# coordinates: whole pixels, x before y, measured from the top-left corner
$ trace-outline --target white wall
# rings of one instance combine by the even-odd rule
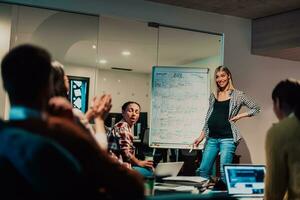
[[[251,22],[250,20],[188,9],[158,4],[141,0],[112,0],[108,1],[104,0],[90,0],[87,2],[83,0],[75,0],[45,1],[39,0],[27,4],[34,4],[38,6],[75,11],[86,13],[98,14],[123,17],[145,21],[159,22],[165,24],[213,32],[224,33],[225,36],[224,41],[224,64],[232,70],[235,86],[239,89],[244,91],[255,99],[262,106],[262,113],[257,117],[250,119],[245,119],[238,123],[242,133],[246,140],[246,144],[241,146],[242,162],[265,163],[264,146],[264,141],[267,130],[276,119],[272,111],[271,91],[275,84],[280,80],[289,77],[300,79],[300,62],[296,62],[266,57],[251,55],[250,51],[251,43]],[[11,2],[25,3],[21,0],[12,0]]]
[[[249,95],[253,97],[261,107],[262,111],[258,116],[251,119],[246,119],[239,122],[238,123],[246,142],[253,162],[256,163],[264,163],[265,161],[264,147],[266,131],[277,120],[272,110],[271,92],[274,87],[280,80],[292,77],[300,80],[300,62],[297,62],[260,56],[251,55],[250,51],[251,45],[251,22],[247,20],[231,17],[225,17],[225,32],[227,33],[225,36],[225,53],[224,58],[225,65],[229,66],[232,70],[234,80],[236,87],[244,91]],[[247,148],[244,147],[240,149],[246,152]]]
[[[121,112],[121,106],[127,101],[134,101],[138,102],[141,106],[142,112],[148,112],[149,114],[150,108],[150,102],[151,94],[149,93],[151,84],[149,78],[150,75],[145,73],[125,72],[116,71],[108,70],[98,70],[98,76],[97,93],[110,93],[112,96],[112,102],[113,106],[112,108],[112,112]]]
[[[10,46],[11,26],[11,17],[12,9],[10,5],[0,4],[0,62],[1,62],[3,57],[7,52],[8,51]],[[0,77],[0,118],[4,118],[5,116],[5,110],[8,106],[8,102],[6,98],[6,93],[4,92],[2,80],[1,75]]]

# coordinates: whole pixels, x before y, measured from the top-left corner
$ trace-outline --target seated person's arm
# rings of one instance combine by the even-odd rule
[[[122,152],[123,161],[128,162],[129,162],[134,165],[136,165],[142,167],[147,167],[152,169],[153,167],[153,161],[142,161],[136,158],[134,154],[133,147],[133,145],[129,137],[128,138],[129,133],[125,132],[128,130],[125,128],[121,128],[119,132],[120,138],[119,143],[120,141],[120,147]]]
[[[112,105],[111,102],[111,96],[109,95],[103,95],[100,97],[95,97],[93,101],[92,111],[95,124],[95,137],[97,141],[102,149],[107,150],[108,142],[107,143],[107,138],[104,122],[110,110]]]
[[[148,168],[153,169],[153,161],[148,160],[144,160],[144,161],[138,159],[133,155],[131,158],[131,163],[138,166],[143,167],[144,167]]]
[[[111,157],[108,152],[101,149],[99,147],[96,143],[88,138],[86,134],[79,134],[82,136],[77,138],[72,138],[72,143],[76,143],[77,148],[78,148],[82,155],[86,155],[85,164],[86,170],[89,174],[89,182],[93,185],[97,185],[104,188],[110,196],[114,199],[144,199],[144,184],[142,176],[137,172],[133,170],[129,169],[123,165],[117,160]]]

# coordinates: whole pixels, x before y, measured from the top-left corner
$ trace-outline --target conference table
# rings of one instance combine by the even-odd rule
[[[227,191],[213,190],[213,188],[207,189],[203,191],[202,189],[198,189],[198,191],[193,190],[189,191],[182,191],[168,190],[164,190],[156,189],[154,186],[154,191],[153,195],[147,196],[146,200],[209,200],[207,199],[214,200],[261,200],[264,198],[260,197],[235,197],[228,195]]]

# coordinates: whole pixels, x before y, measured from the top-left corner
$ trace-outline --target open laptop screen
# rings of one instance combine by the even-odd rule
[[[265,170],[265,166],[261,165],[225,165],[224,168],[228,192],[228,194],[232,194],[233,195],[238,194],[253,195],[264,194],[264,182]]]
[[[185,162],[167,162],[165,163],[158,163],[158,164],[155,169],[155,175],[158,176],[177,176],[184,163]]]

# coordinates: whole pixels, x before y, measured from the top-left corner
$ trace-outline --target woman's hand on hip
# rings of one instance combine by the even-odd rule
[[[229,121],[234,122],[238,121],[240,118],[237,114],[236,116],[235,116],[230,119],[229,120]]]
[[[249,113],[244,112],[246,113],[241,113],[235,116],[228,120],[234,122],[235,122],[241,119],[242,118],[250,116],[247,114]]]

